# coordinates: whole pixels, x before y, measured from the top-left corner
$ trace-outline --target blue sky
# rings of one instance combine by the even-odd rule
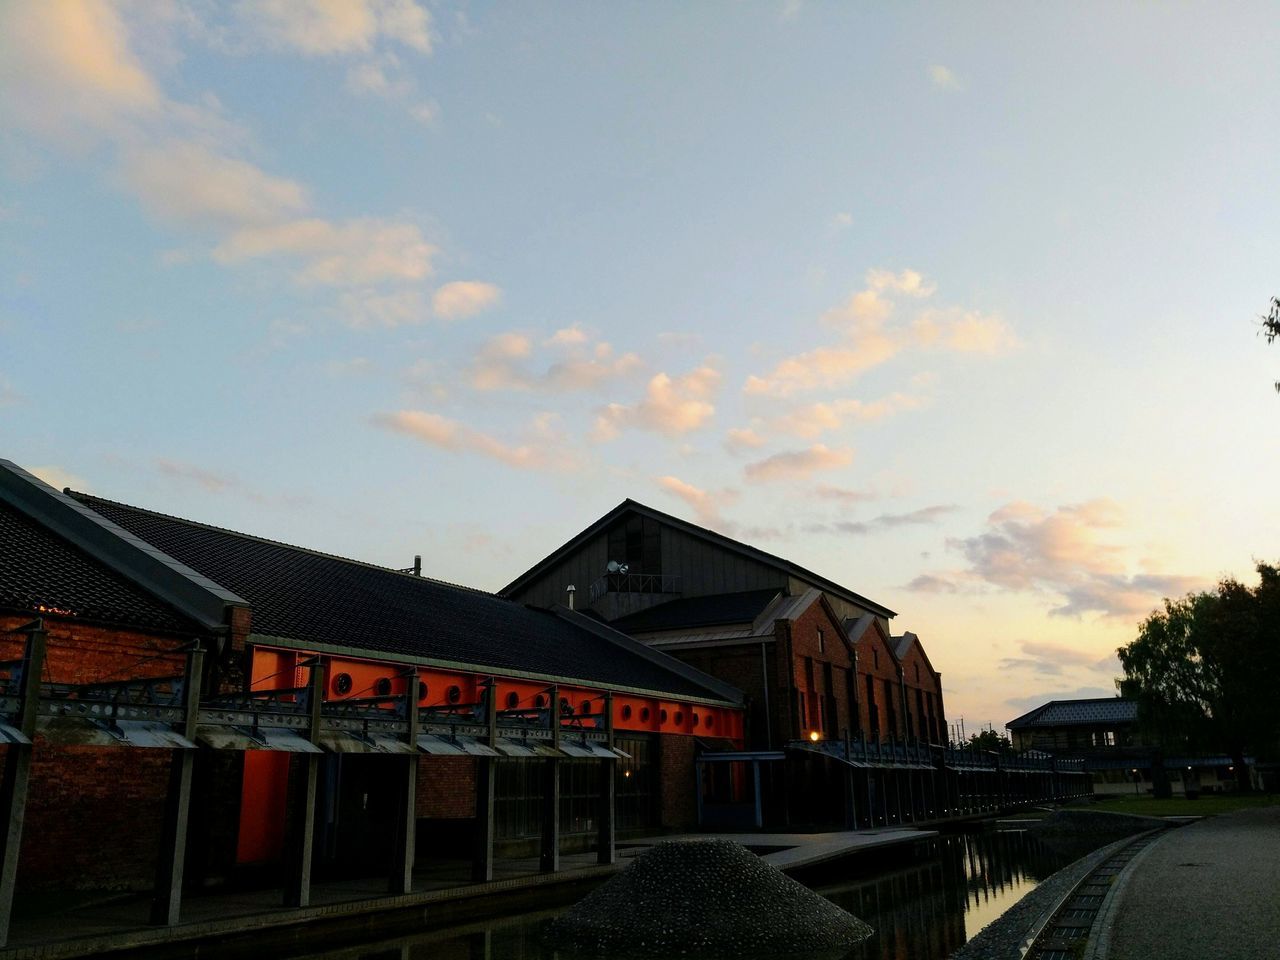
[[[1252,325],[1277,291],[1278,26],[1270,5],[672,3],[451,5],[405,1],[170,3],[7,3],[0,29],[0,453],[63,483],[155,509],[395,566],[421,552],[429,574],[494,590],[626,496],[712,526],[820,571],[900,612],[893,628],[919,632],[945,682],[950,714],[997,726],[1047,696],[1110,691],[1114,650],[1158,601],[1275,557],[1276,380],[1280,362]]]

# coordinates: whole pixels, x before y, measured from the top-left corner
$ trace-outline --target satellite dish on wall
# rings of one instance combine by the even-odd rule
[[[609,561],[606,570],[607,573],[612,574],[626,574],[629,568],[627,564],[616,561]]]

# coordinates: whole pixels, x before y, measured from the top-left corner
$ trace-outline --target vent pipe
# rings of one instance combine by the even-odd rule
[[[422,560],[421,555],[415,555],[412,571],[415,576],[421,576],[422,564]]]
[[[574,597],[576,590],[575,585],[569,584],[566,589],[568,610],[575,610],[574,601]]]

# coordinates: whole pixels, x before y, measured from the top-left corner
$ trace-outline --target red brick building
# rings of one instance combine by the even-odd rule
[[[48,486],[13,464],[0,460],[0,737],[7,742],[3,817],[24,827],[15,866],[19,890],[61,886],[144,888],[185,851],[186,885],[232,881],[247,874],[284,883],[289,902],[307,902],[310,879],[398,871],[407,887],[414,858],[471,858],[477,878],[491,876],[494,857],[538,852],[546,869],[557,869],[560,850],[594,848],[611,861],[615,832],[686,829],[696,825],[693,738],[727,747],[743,747],[742,695],[734,688],[563,605],[539,608],[406,572],[319,553]],[[183,874],[167,881],[180,898]],[[11,902],[13,887],[0,892],[0,908]]]

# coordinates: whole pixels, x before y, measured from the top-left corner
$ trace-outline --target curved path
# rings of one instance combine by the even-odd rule
[[[1280,806],[1240,811],[1208,819],[1169,832],[1134,861],[1120,883],[1092,946],[1092,955],[1100,960],[1206,960],[1263,960],[1280,956],[1280,810]]]

